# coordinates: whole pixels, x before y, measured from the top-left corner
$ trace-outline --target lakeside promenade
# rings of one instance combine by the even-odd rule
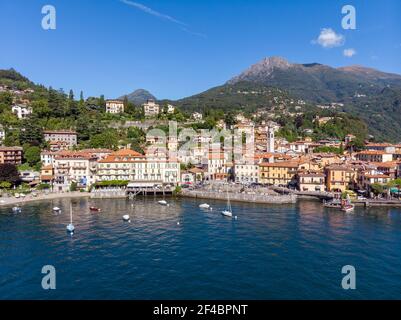
[[[0,207],[15,205],[20,205],[25,203],[32,202],[48,200],[52,200],[70,198],[86,197],[90,197],[90,192],[66,192],[64,193],[45,193],[37,194],[37,196],[33,196],[32,194],[27,195],[24,197],[15,198],[17,197],[0,197]]]
[[[105,192],[100,193],[86,192],[65,192],[61,193],[40,193],[35,196],[31,194],[18,198],[10,196],[11,197],[0,197],[0,207],[10,206],[33,202],[50,200],[74,198],[81,198],[86,197],[94,199],[130,199],[127,194],[120,192],[112,192],[108,194]],[[234,192],[229,192],[231,202],[240,202],[266,204],[288,204],[295,203],[299,200],[304,199],[312,199],[321,200],[321,197],[314,195],[280,194],[268,193],[255,193],[250,192],[246,193]],[[179,196],[198,199],[206,199],[227,201],[227,193],[220,190],[209,190],[205,189],[191,190],[183,189]],[[363,206],[367,208],[372,207],[401,207],[401,200],[393,199],[368,199],[364,200],[354,200],[353,203],[357,206]]]

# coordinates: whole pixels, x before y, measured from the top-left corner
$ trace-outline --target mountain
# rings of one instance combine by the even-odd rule
[[[345,102],[356,95],[367,95],[380,93],[383,88],[390,86],[401,89],[401,76],[359,66],[355,66],[335,68],[317,63],[303,64],[291,63],[280,57],[266,58],[252,66],[227,82],[228,85],[246,81],[247,82],[261,84],[286,90],[297,97],[318,103],[337,102]]]
[[[120,99],[124,99],[127,95],[128,101],[129,101],[137,105],[140,105],[144,103],[148,100],[153,99],[153,100],[157,100],[155,96],[150,93],[149,91],[142,89],[138,89],[133,92],[129,94],[125,95],[119,98]]]
[[[172,103],[188,111],[216,108],[226,111],[231,110],[254,111],[259,108],[263,108],[269,111],[273,108],[279,109],[284,105],[287,111],[293,112],[290,107],[295,105],[299,98],[307,103],[302,108],[301,112],[316,110],[311,107],[320,104],[340,103],[335,108],[335,112],[346,112],[360,118],[368,124],[369,132],[379,140],[401,141],[401,81],[401,75],[389,73],[361,66],[354,66],[335,68],[317,63],[302,64],[292,63],[281,57],[266,58],[250,67],[221,86],[213,88],[199,94],[176,101]]]

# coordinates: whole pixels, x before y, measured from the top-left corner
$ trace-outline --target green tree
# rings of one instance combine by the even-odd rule
[[[39,123],[39,119],[38,118],[33,116],[33,117],[23,120],[22,126],[22,130],[21,130],[19,139],[21,144],[27,144],[37,146],[41,145],[44,139],[43,132],[43,130]]]
[[[90,146],[93,148],[106,148],[115,150],[118,146],[118,139],[116,133],[110,130],[109,130],[102,133],[92,136],[90,140]]]
[[[41,160],[40,155],[41,151],[40,147],[36,146],[30,146],[24,150],[24,157],[28,164],[33,167],[37,165]]]
[[[385,191],[385,189],[383,185],[378,183],[373,183],[370,187],[372,192],[376,195],[383,194]]]
[[[10,189],[12,185],[10,182],[6,181],[2,181],[1,183],[0,181],[0,189]]]
[[[17,184],[20,180],[20,178],[18,170],[16,166],[12,164],[0,164],[0,182],[8,182],[13,185]]]

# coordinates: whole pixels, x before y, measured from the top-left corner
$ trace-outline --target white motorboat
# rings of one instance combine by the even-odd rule
[[[124,221],[130,221],[130,216],[128,215],[124,215],[123,218]]]
[[[13,213],[21,213],[22,210],[21,207],[17,206],[12,208]]]
[[[159,204],[165,206],[166,206],[168,205],[167,201],[163,200],[158,201]]]
[[[58,207],[54,207],[53,210],[53,212],[58,213],[62,212],[60,211],[62,210]]]
[[[199,208],[204,209],[210,209],[210,205],[206,203],[202,204],[201,205],[200,203]]]

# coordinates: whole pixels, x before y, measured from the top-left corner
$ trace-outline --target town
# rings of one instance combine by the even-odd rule
[[[386,199],[399,199],[401,183],[401,144],[365,141],[358,151],[355,144],[356,136],[348,132],[344,139],[330,138],[316,140],[307,135],[314,130],[305,130],[305,135],[291,142],[280,134],[281,125],[270,116],[262,118],[258,112],[247,116],[242,112],[233,112],[231,121],[217,120],[212,134],[202,129],[193,130],[195,123],[202,127],[205,115],[200,112],[194,112],[175,123],[179,131],[192,125],[190,143],[185,135],[184,139],[169,135],[159,136],[153,132],[168,130],[166,119],[160,120],[160,115],[176,115],[182,112],[170,104],[162,106],[153,99],[149,99],[140,106],[143,116],[142,121],[127,121],[121,125],[135,130],[139,135],[136,139],[141,141],[134,150],[131,143],[115,145],[111,148],[101,147],[91,147],[80,143],[79,134],[74,128],[53,130],[42,128],[43,148],[4,145],[0,147],[1,178],[0,187],[3,193],[23,194],[35,190],[39,190],[56,193],[74,191],[90,191],[107,196],[107,191],[123,190],[122,195],[161,191],[170,193],[185,189],[191,189],[215,183],[231,183],[255,188],[267,186],[272,190],[296,191],[300,194],[320,195],[329,193],[346,194],[353,199],[381,198]],[[1,86],[0,91],[13,97],[10,112],[20,121],[27,121],[34,114],[29,100],[21,98],[33,93],[32,89],[20,91]],[[114,117],[124,114],[129,103],[123,99],[105,100],[104,114]],[[240,157],[233,156],[233,149],[239,146],[222,143],[222,131],[227,132],[235,131],[240,134]],[[335,117],[314,117],[314,125],[318,127],[332,121]],[[0,138],[3,144],[10,129],[1,126]],[[41,156],[35,165],[30,158]],[[295,101],[302,106],[304,101]]]

